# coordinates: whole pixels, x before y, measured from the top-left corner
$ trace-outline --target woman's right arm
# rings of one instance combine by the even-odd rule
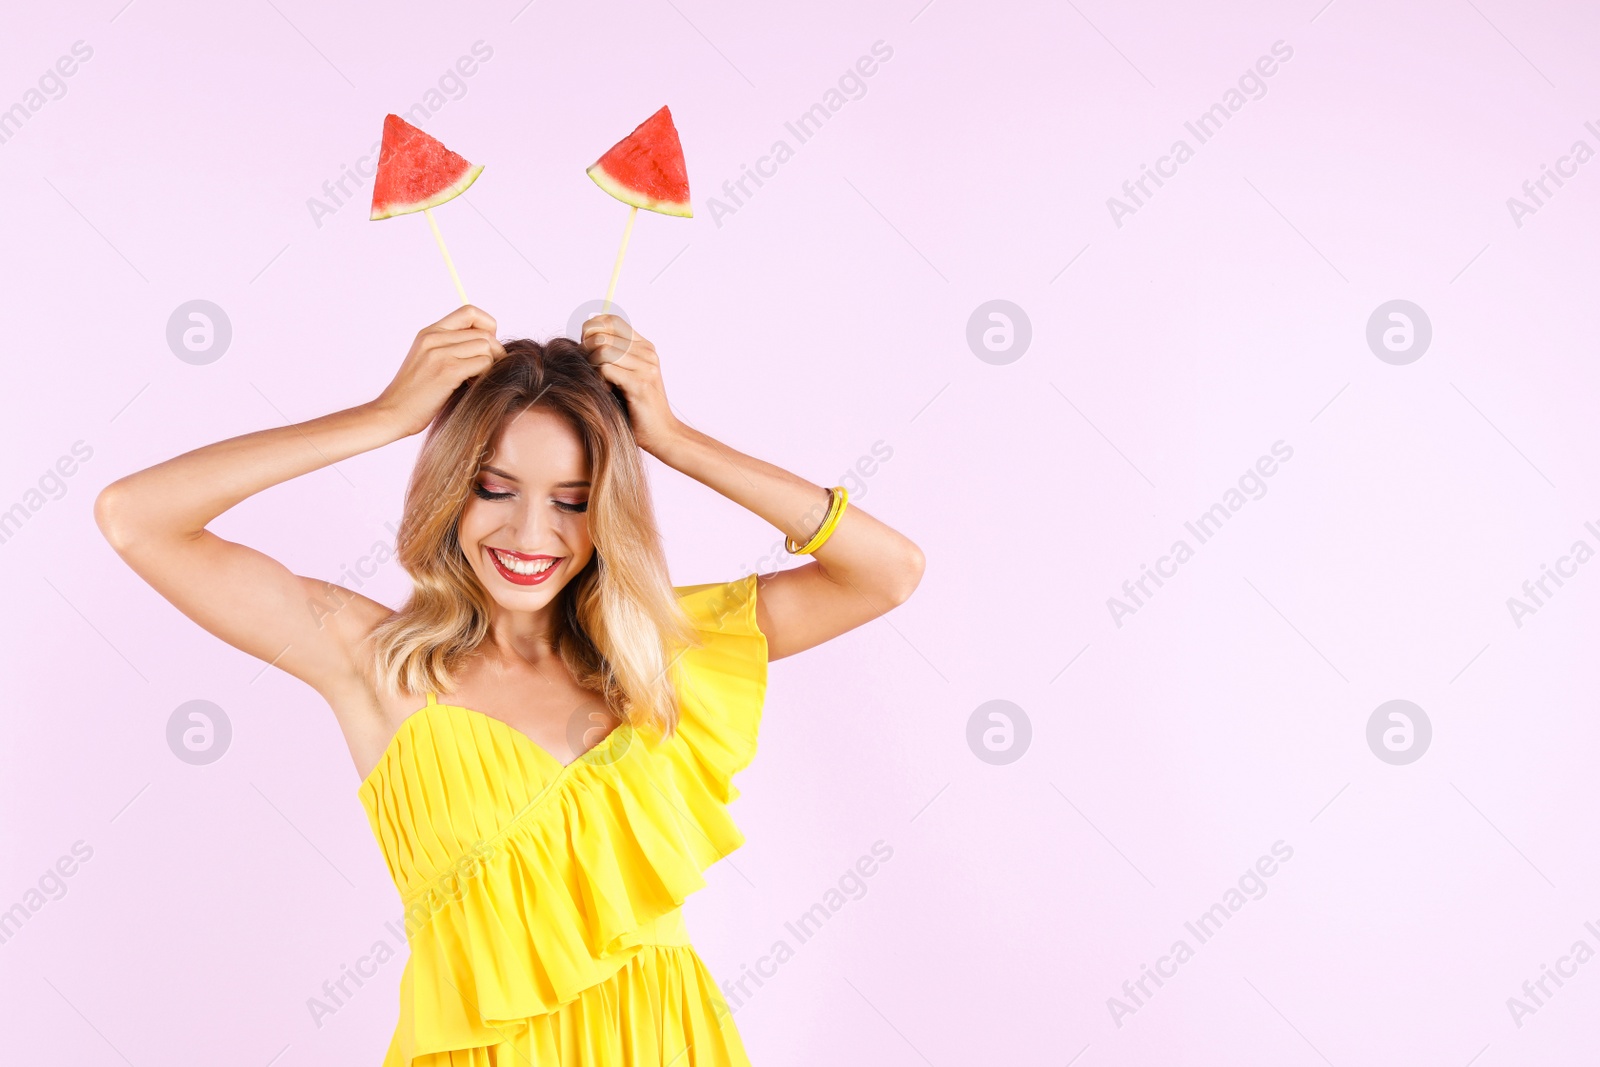
[[[163,597],[207,631],[231,645],[300,678],[330,700],[366,683],[354,652],[364,636],[390,610],[337,584],[295,575],[276,560],[252,548],[222,539],[205,527],[220,514],[261,490],[422,431],[461,381],[483,371],[505,352],[495,337],[495,321],[476,307],[464,306],[419,333],[396,378],[377,400],[298,424],[250,433],[202,447],[115,481],[100,492],[95,504],[96,523],[119,556]]]

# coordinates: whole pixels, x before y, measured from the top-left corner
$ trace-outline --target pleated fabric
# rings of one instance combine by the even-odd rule
[[[703,871],[745,841],[726,808],[739,794],[731,779],[753,759],[767,679],[767,643],[756,622],[756,574],[731,581],[676,588],[679,601],[694,622],[700,644],[684,651],[673,667],[680,701],[679,726],[670,737],[624,724],[567,767],[520,731],[485,713],[433,701],[406,719],[358,793],[403,903],[410,956],[401,978],[399,1019],[383,1067],[419,1067],[554,1064],[593,1067],[740,1067],[748,1063],[728,1006],[684,930],[680,906],[705,883]]]

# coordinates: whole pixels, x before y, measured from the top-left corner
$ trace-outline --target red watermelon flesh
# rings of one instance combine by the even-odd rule
[[[610,149],[586,172],[604,190],[625,203],[656,212],[692,218],[689,184],[681,144],[668,107],[664,106]]]
[[[484,167],[472,164],[431,136],[394,114],[385,117],[370,218],[376,220],[419,211],[447,202],[466,190],[477,178]]]

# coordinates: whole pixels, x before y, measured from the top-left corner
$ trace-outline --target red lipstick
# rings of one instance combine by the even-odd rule
[[[525,554],[503,549],[487,548],[488,553],[500,575],[508,581],[521,586],[535,586],[548,580],[557,570],[564,557],[557,557],[545,554]],[[521,573],[508,567],[502,557],[515,561],[519,564],[537,564],[543,561],[549,561],[549,566],[537,573]]]

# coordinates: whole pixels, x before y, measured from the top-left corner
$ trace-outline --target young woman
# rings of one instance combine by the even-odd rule
[[[375,401],[306,422],[220,441],[115,481],[98,496],[95,519],[118,554],[169,602],[217,637],[305,681],[333,708],[361,780],[358,794],[403,900],[411,954],[401,979],[400,1017],[384,1065],[736,1065],[748,1063],[725,1001],[685,934],[680,906],[709,865],[743,843],[725,807],[738,794],[730,778],[753,758],[769,662],[821,644],[902,604],[920,581],[924,558],[913,543],[832,491],[721,444],[671,414],[654,346],[613,315],[588,320],[581,340],[498,342],[493,318],[466,305],[419,333],[395,378]],[[395,552],[414,589],[399,612],[333,583],[294,575],[272,558],[207,531],[213,518],[260,490],[428,429],[408,490]],[[673,588],[655,523],[640,448],[771,522],[812,562],[771,575]]]

